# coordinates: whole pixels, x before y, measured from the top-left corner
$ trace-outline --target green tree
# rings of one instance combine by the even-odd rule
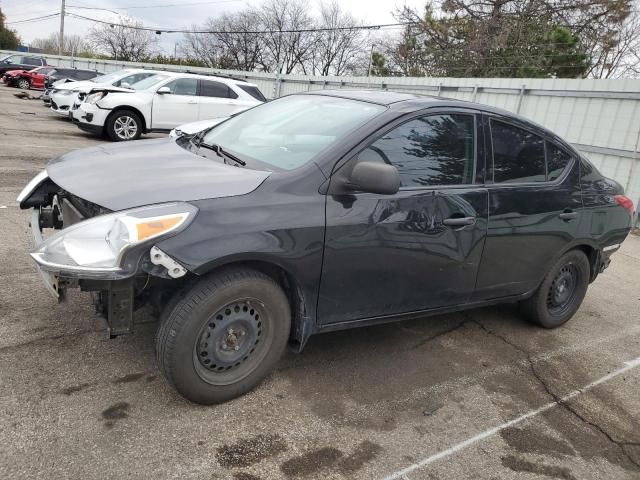
[[[5,16],[0,9],[0,49],[13,50],[17,49],[20,44],[20,40],[15,31],[9,29],[5,27]]]
[[[431,76],[476,77],[583,77],[591,71],[594,61],[590,53],[598,43],[616,42],[620,25],[630,15],[632,0],[499,0],[445,0],[441,2],[429,1],[422,13],[406,6],[396,14],[399,20],[408,23],[402,36],[388,49],[393,63],[404,75],[422,74]]]
[[[391,73],[389,69],[386,64],[386,60],[385,55],[379,52],[373,51],[371,61],[371,76],[389,76]]]

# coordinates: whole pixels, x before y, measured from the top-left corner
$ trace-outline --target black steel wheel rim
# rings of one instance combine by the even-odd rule
[[[568,263],[559,270],[550,285],[547,297],[547,307],[548,311],[551,316],[559,317],[564,315],[570,310],[575,298],[579,281],[579,271],[573,263]]]
[[[211,315],[203,325],[195,342],[193,363],[198,375],[206,382],[215,385],[226,385],[238,382],[251,373],[265,357],[272,332],[268,318],[268,312],[264,304],[253,298],[243,298],[229,303]]]

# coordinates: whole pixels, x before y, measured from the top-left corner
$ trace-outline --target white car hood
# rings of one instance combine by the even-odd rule
[[[184,124],[177,127],[171,131],[171,136],[178,136],[179,134],[188,135],[192,135],[214,126],[220,123],[229,118],[228,116],[224,117],[219,117],[211,119],[197,121]]]

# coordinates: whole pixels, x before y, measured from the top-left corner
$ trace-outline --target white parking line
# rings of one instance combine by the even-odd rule
[[[625,362],[625,366],[618,369],[562,397],[558,400],[547,404],[537,409],[524,414],[507,422],[476,435],[447,449],[428,457],[390,475],[384,478],[384,480],[406,479],[408,474],[420,468],[428,465],[438,460],[449,456],[471,445],[487,438],[505,429],[522,422],[525,420],[540,414],[583,393],[624,373],[636,367],[640,366],[640,356],[638,358]]]

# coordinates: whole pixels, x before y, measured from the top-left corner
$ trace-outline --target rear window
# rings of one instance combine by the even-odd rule
[[[42,65],[42,61],[40,58],[32,57],[25,57],[24,60],[24,64],[27,65],[39,66]]]
[[[498,121],[491,120],[491,133],[493,150],[494,170],[494,183],[521,183],[544,182],[546,178],[544,139],[540,136],[518,127]]]
[[[236,93],[224,83],[206,80],[200,80],[200,96],[210,97],[227,98],[232,98],[234,99],[238,97]]]
[[[257,87],[248,85],[236,84],[236,86],[237,86],[257,100],[261,101],[262,102],[266,102],[267,100],[261,92]]]

